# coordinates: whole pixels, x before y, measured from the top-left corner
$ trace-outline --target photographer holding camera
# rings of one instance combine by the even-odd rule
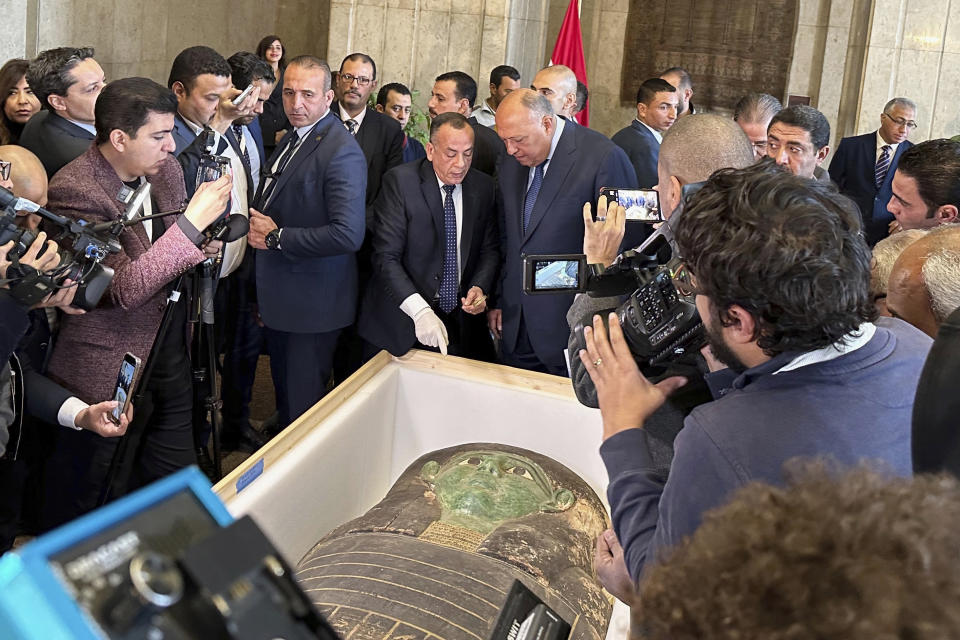
[[[50,186],[50,208],[69,218],[82,218],[92,222],[115,221],[123,216],[126,204],[117,198],[147,181],[153,189],[143,208],[144,215],[183,211],[182,215],[163,217],[124,227],[118,238],[122,250],[105,261],[116,273],[98,307],[86,315],[65,317],[49,366],[50,375],[86,400],[111,394],[120,362],[128,351],[147,364],[153,343],[157,340],[156,354],[130,436],[132,455],[118,471],[115,495],[122,494],[129,472],[131,489],[196,462],[192,436],[192,394],[185,304],[173,304],[165,330],[158,335],[169,296],[175,302],[177,277],[220,250],[220,241],[206,243],[202,233],[225,209],[231,186],[229,175],[202,185],[186,206],[183,172],[172,154],[175,147],[171,133],[178,102],[171,91],[146,78],[127,78],[110,83],[99,96],[95,109],[97,136],[94,146],[55,175]],[[59,434],[54,469],[72,480],[71,490],[49,497],[46,525],[62,523],[96,506],[116,445],[79,434]]]
[[[604,427],[601,451],[610,479],[608,494],[614,526],[631,579],[610,587],[625,603],[633,600],[632,585],[662,551],[696,530],[705,511],[722,504],[735,489],[755,479],[781,484],[783,462],[795,457],[830,456],[841,465],[870,460],[899,475],[911,474],[911,415],[915,385],[931,342],[928,337],[900,320],[883,318],[877,321],[869,292],[869,250],[861,235],[858,209],[833,187],[781,172],[767,160],[746,169],[717,171],[688,202],[674,229],[677,249],[685,267],[674,271],[677,290],[694,298],[715,360],[706,379],[717,400],[693,409],[677,437],[669,477],[650,463],[644,423],[685,380],[673,376],[653,385],[641,375],[618,322],[611,317],[609,335],[598,315],[584,332],[587,347],[579,356],[596,386]]]

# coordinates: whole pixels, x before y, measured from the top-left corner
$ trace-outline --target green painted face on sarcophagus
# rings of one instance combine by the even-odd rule
[[[501,451],[466,451],[442,464],[431,460],[422,467],[421,478],[431,485],[441,504],[441,521],[488,534],[503,522],[539,512],[544,513],[562,511],[572,506],[575,500],[573,494],[567,489],[554,487],[541,467],[530,459],[519,455]]]
[[[485,640],[514,580],[520,580],[572,626],[571,640],[603,640],[612,603],[597,582],[592,563],[597,536],[610,524],[599,496],[584,478],[558,461],[533,451],[495,443],[468,443],[422,454],[402,472],[383,499],[362,515],[328,533],[299,561],[297,577],[306,593],[343,638],[391,640]]]

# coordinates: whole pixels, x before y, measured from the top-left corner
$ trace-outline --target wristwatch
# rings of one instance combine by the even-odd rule
[[[267,249],[274,250],[280,250],[280,237],[281,231],[279,228],[275,228],[266,235],[265,240],[265,244]]]

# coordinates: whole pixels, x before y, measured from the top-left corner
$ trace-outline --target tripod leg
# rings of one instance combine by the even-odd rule
[[[203,324],[203,330],[206,335],[207,359],[207,368],[209,379],[207,387],[209,395],[206,399],[210,414],[211,434],[213,449],[213,460],[217,480],[222,479],[222,464],[220,443],[221,423],[221,416],[220,411],[222,404],[216,372],[217,354],[213,324]]]

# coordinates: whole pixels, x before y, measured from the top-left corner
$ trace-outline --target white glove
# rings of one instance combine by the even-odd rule
[[[418,312],[414,318],[415,331],[418,341],[427,346],[438,347],[443,355],[447,355],[447,346],[449,342],[446,329],[443,323],[431,308],[428,307]]]

